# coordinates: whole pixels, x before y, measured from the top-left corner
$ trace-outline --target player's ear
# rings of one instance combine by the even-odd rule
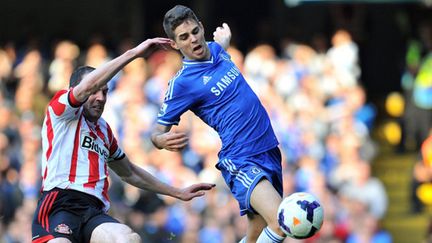
[[[175,41],[171,39],[170,41],[170,45],[173,49],[178,50],[179,50],[179,49],[176,42]]]

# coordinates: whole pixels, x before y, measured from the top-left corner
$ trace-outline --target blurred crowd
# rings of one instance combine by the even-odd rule
[[[411,196],[411,212],[416,213],[424,212],[425,206],[432,206],[432,195],[429,193],[432,188],[432,27],[428,24],[422,24],[419,28],[419,37],[408,42],[405,61],[405,69],[401,79],[401,84],[404,103],[404,111],[400,119],[400,123],[402,135],[398,147],[400,151],[416,151],[418,155],[415,161],[412,173]],[[428,227],[429,241],[432,239],[432,228]]]
[[[306,191],[318,196],[324,209],[325,217],[323,227],[316,236],[303,242],[391,242],[391,235],[380,226],[380,221],[385,216],[388,205],[386,192],[382,182],[371,174],[371,166],[377,154],[377,144],[370,138],[377,114],[376,107],[368,101],[365,88],[361,85],[358,47],[347,30],[340,29],[328,40],[322,36],[309,45],[289,40],[284,41],[276,48],[267,44],[259,44],[245,53],[232,46],[228,51],[232,58],[260,98],[268,112],[279,140],[283,157],[284,197],[296,191]],[[167,183],[180,187],[199,181],[216,183],[217,187],[205,196],[185,203],[166,197],[143,191],[125,184],[112,172],[110,178],[110,196],[112,203],[110,214],[130,226],[141,235],[144,242],[237,242],[246,234],[247,219],[239,216],[238,205],[231,195],[215,165],[218,160],[217,153],[221,145],[218,135],[190,112],[185,114],[176,130],[188,132],[190,140],[188,148],[180,153],[154,149],[149,138],[168,82],[182,66],[181,56],[175,51],[159,51],[147,59],[137,59],[126,66],[109,84],[110,91],[103,116],[110,124],[122,147],[130,159]],[[117,48],[108,48],[103,41],[94,41],[86,47],[80,47],[68,39],[53,44],[48,54],[33,44],[18,48],[12,42],[0,47],[0,242],[31,242],[31,220],[40,192],[41,126],[46,105],[55,92],[68,87],[69,78],[74,68],[80,65],[98,66],[134,45],[129,39],[119,43]],[[285,242],[298,242],[288,238]]]

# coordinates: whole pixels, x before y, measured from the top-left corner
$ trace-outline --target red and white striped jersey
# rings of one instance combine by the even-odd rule
[[[43,180],[42,187],[42,191],[48,191],[56,187],[63,189],[71,189],[90,194],[98,198],[104,203],[106,212],[109,208],[109,198],[107,193],[109,185],[107,163],[109,161],[120,159],[124,157],[124,153],[118,145],[116,140],[108,124],[103,118],[99,118],[97,122],[91,122],[86,120],[83,114],[83,108],[73,95],[72,89],[58,91],[48,105],[42,129],[42,145],[43,149],[42,160],[42,176]]]

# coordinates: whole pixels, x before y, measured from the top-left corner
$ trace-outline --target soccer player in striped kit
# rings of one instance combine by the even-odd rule
[[[139,188],[174,197],[186,201],[196,197],[204,195],[204,191],[211,189],[215,184],[201,183],[182,189],[176,188],[163,183],[144,170],[130,162],[128,158],[119,146],[107,122],[101,117],[107,97],[107,82],[128,63],[136,58],[148,56],[155,49],[169,47],[169,40],[164,38],[154,38],[145,41],[121,55],[95,69],[91,67],[81,67],[74,71],[70,80],[70,89],[57,92],[48,105],[42,131],[43,154],[42,159],[42,194],[35,213],[32,226],[32,243],[51,242],[116,242],[120,243],[129,242],[140,242],[140,237],[127,226],[120,223],[106,213],[110,205],[107,193],[108,187],[108,166],[126,182]]]
[[[237,67],[235,66],[226,50],[229,45],[231,34],[228,24],[224,24],[214,32],[214,42],[206,42],[204,36],[204,27],[192,10],[184,6],[177,5],[166,13],[163,24],[165,32],[171,40],[171,46],[175,49],[179,50],[184,57],[182,68],[170,82],[158,118],[158,123],[152,135],[152,141],[157,148],[175,151],[183,149],[187,144],[188,139],[186,134],[170,131],[171,127],[178,124],[181,116],[185,111],[190,110],[206,123],[217,131],[222,141],[222,148],[219,154],[219,160],[216,166],[221,172],[233,195],[239,203],[241,215],[247,215],[249,224],[246,237],[241,242],[282,242],[286,235],[280,230],[277,218],[277,209],[282,200],[282,181],[281,154],[278,146],[278,142],[273,130],[267,113],[256,95],[249,86]]]

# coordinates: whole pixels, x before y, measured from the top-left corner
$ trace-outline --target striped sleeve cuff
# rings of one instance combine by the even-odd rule
[[[179,121],[171,122],[169,122],[159,119],[158,118],[157,122],[162,125],[178,125],[179,123]]]
[[[75,108],[80,107],[83,103],[84,105],[85,101],[83,102],[78,101],[74,95],[73,92],[73,88],[70,88],[68,95],[68,100],[70,105]]]

